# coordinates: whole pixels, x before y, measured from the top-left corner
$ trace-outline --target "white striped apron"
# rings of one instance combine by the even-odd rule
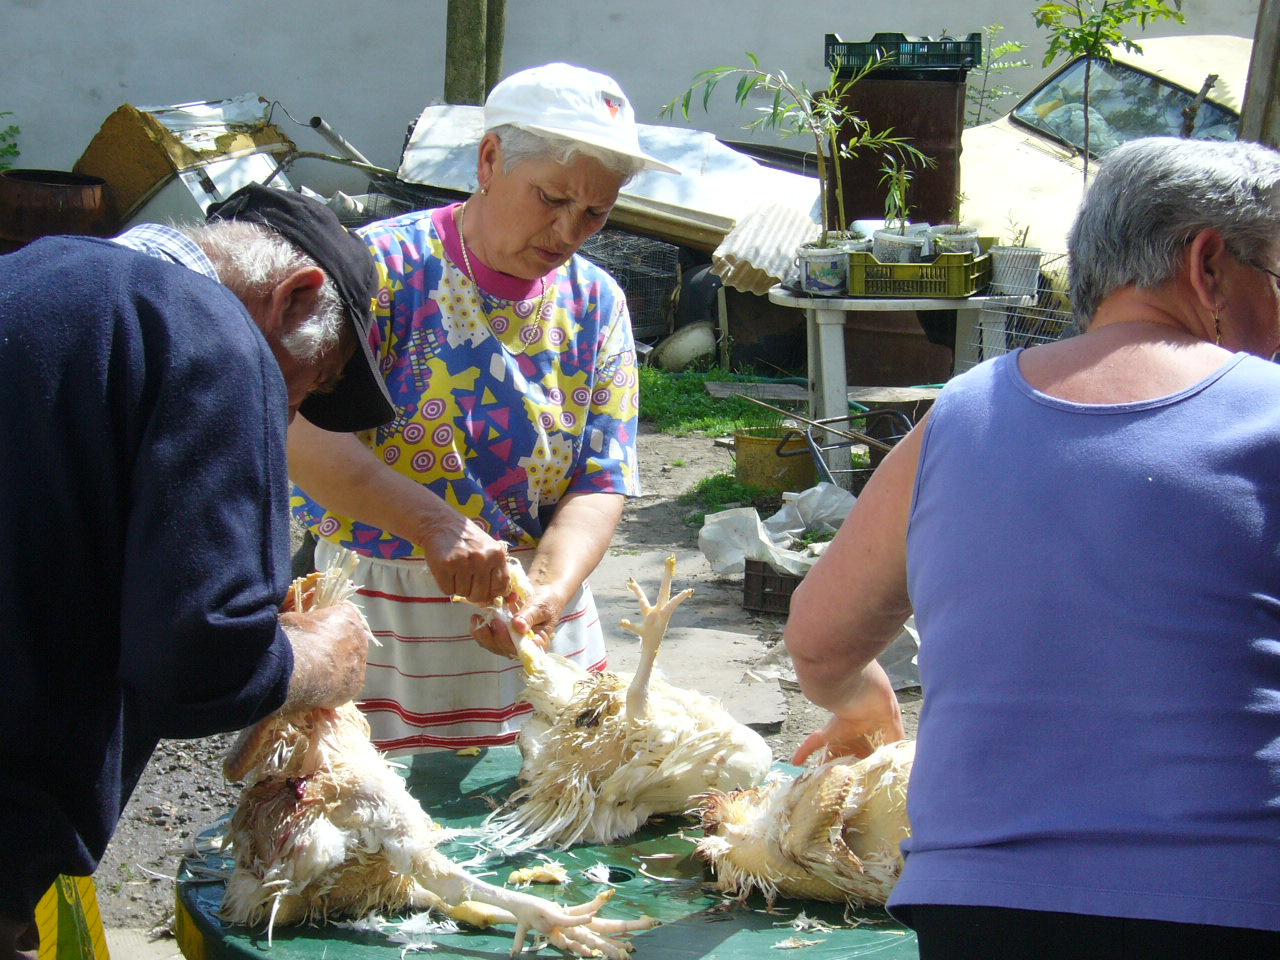
[[[362,555],[354,578],[361,586],[354,598],[381,646],[370,645],[365,686],[358,704],[370,722],[374,743],[389,756],[472,746],[496,746],[514,743],[520,727],[532,709],[515,701],[524,684],[521,663],[485,651],[470,634],[470,621],[477,608],[464,602],[452,602],[440,591],[423,559],[383,560]],[[566,606],[551,649],[591,670],[604,670],[606,662],[603,634],[590,587],[585,583]],[[326,570],[340,549],[322,538],[316,545],[316,568]],[[535,550],[514,548],[510,554],[527,565]]]

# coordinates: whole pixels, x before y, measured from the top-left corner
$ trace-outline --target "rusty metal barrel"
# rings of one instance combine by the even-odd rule
[[[0,253],[11,252],[42,236],[64,234],[110,236],[115,230],[115,217],[106,181],[98,177],[65,171],[36,169],[11,169],[0,171]]]
[[[868,123],[873,131],[893,130],[894,135],[909,138],[910,144],[935,161],[932,167],[914,170],[908,197],[913,222],[952,223],[960,181],[960,148],[965,102],[965,70],[937,68],[913,70],[881,68],[856,82],[843,105]],[[884,151],[864,148],[856,157],[840,159],[842,190],[848,220],[883,218],[885,189],[880,183]]]

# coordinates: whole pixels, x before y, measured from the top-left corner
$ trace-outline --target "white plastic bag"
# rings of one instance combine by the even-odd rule
[[[743,573],[746,559],[768,562],[776,571],[803,576],[822,552],[811,548],[796,550],[790,546],[806,532],[834,533],[856,500],[848,491],[830,483],[820,483],[802,492],[766,521],[761,520],[755,508],[735,508],[708,515],[699,534],[699,547],[716,574]]]

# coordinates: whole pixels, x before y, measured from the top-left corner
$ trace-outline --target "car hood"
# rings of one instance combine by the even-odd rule
[[[1066,236],[1083,192],[1081,163],[1075,153],[1046,138],[1014,126],[1006,117],[963,132],[960,165],[964,220],[978,227],[980,235],[1007,239],[1024,227],[1030,227],[1027,243],[1049,251],[1065,251]]]

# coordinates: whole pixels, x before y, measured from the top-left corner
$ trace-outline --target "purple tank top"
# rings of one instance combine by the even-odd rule
[[[924,439],[908,536],[908,578],[921,640],[919,658],[924,696],[909,807],[912,826],[907,865],[890,904],[971,904],[1280,929],[1280,367],[1240,354],[1204,382],[1160,400],[1116,405],[1078,405],[1043,395],[1021,378],[1016,352],[981,365],[948,383],[934,406]]]

